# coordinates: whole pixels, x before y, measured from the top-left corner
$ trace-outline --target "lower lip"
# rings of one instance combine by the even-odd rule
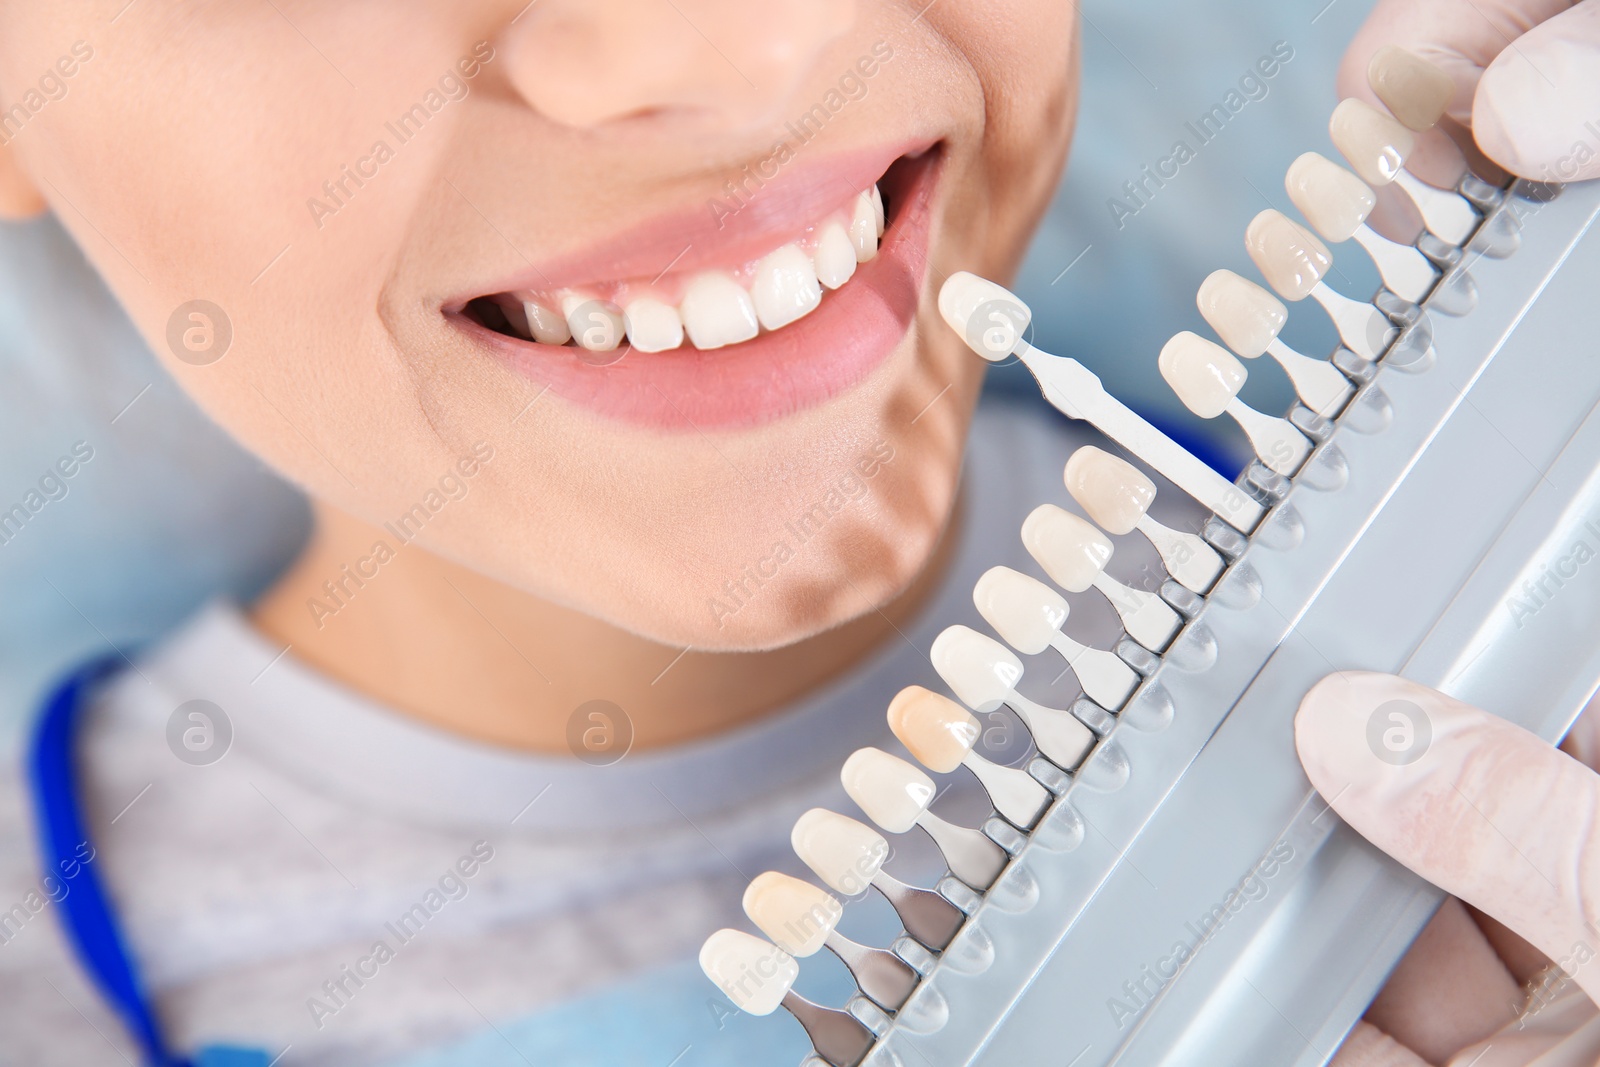
[[[852,388],[887,359],[907,333],[917,307],[926,265],[932,200],[939,173],[939,154],[931,151],[919,159],[902,162],[886,193],[896,209],[875,258],[859,266],[852,279],[837,291],[826,293],[819,307],[805,318],[747,342],[705,352],[688,347],[660,353],[580,353],[575,347],[542,345],[502,335],[457,312],[446,317],[518,372],[560,398],[611,419],[666,432],[745,428],[765,424],[820,404]],[[614,360],[603,365],[585,362],[585,358]]]

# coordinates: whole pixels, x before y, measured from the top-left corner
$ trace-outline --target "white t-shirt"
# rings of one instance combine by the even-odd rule
[[[838,784],[838,767],[853,749],[871,743],[899,751],[883,719],[888,700],[907,683],[940,687],[926,653],[941,628],[959,621],[982,629],[969,592],[983,570],[1002,563],[1039,575],[1017,536],[1023,517],[1042,501],[1071,506],[1060,473],[1081,432],[1035,407],[980,407],[964,474],[962,532],[947,578],[917,620],[860,666],[791,708],[710,740],[639,753],[603,767],[478,744],[393,713],[307,668],[256,633],[235,606],[215,603],[104,691],[78,743],[96,856],[141,971],[177,1048],[220,1042],[264,1048],[282,1064],[377,1064],[485,1061],[492,1053],[449,1053],[479,1045],[575,1062],[607,1062],[616,1048],[648,1047],[659,1021],[643,1003],[669,987],[709,1037],[690,1037],[680,1065],[752,1061],[750,1046],[713,1040],[730,1029],[717,992],[688,962],[712,929],[746,924],[738,900],[749,878],[770,867],[804,874],[787,845],[797,815],[817,804],[859,815]],[[25,782],[13,767],[0,783],[0,1061],[27,1065],[120,1063],[137,1059],[130,1041],[70,959],[50,905],[6,922],[3,912],[39,886]],[[188,700],[208,700],[224,711],[234,736],[225,757],[206,766],[182,762],[168,745],[168,719]],[[782,1014],[759,1022],[761,1062],[794,1064],[806,1045],[798,1026]],[[885,945],[896,931],[888,906],[873,898],[847,908],[844,932]],[[803,963],[801,988],[839,1004],[850,987],[842,966],[826,955]],[[938,859],[917,832],[897,840],[891,870],[931,885]],[[1065,706],[1076,685],[1048,651],[1023,688]],[[1069,627],[1080,639],[1108,646],[1112,616],[1103,604],[1082,603]],[[984,812],[965,771],[939,810],[975,824]],[[569,1049],[538,1025],[575,1005],[594,1006],[558,1032],[582,1034]],[[1124,565],[1136,569],[1139,546],[1129,539]]]

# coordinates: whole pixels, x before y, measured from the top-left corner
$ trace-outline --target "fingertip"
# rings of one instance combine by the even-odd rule
[[[1432,718],[1419,702],[1419,691],[1432,695],[1433,691],[1387,673],[1351,670],[1333,673],[1320,680],[1302,699],[1295,720],[1296,749],[1309,777],[1323,795],[1330,798],[1361,790],[1390,778],[1388,772],[1413,762],[1425,753],[1432,736]]]
[[[1600,123],[1594,114],[1585,112],[1600,95],[1600,64],[1595,63],[1595,51],[1600,45],[1600,5],[1584,4],[1573,8],[1533,28],[1488,65],[1478,83],[1473,101],[1472,127],[1475,140],[1487,156],[1512,173],[1535,180],[1570,182],[1600,177]]]

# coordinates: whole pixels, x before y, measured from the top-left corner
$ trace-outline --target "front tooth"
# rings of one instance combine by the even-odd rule
[[[759,326],[756,310],[749,294],[727,273],[707,272],[695,276],[689,283],[679,306],[682,321],[692,344],[701,350],[712,349],[749,340],[758,334]]]
[[[774,871],[766,871],[752,880],[744,893],[742,902],[745,913],[774,943],[794,957],[803,958],[814,954],[822,948],[842,915],[842,904],[829,893],[795,877]]]
[[[878,185],[875,182],[870,191],[875,220],[876,235],[881,238],[885,229],[886,215],[882,198]]]
[[[624,322],[630,343],[638,351],[649,353],[664,351],[679,347],[683,337],[683,324],[676,308],[659,300],[648,297],[641,297],[629,302],[624,311]]]
[[[1135,467],[1124,460],[1092,445],[1086,445],[1077,449],[1069,459],[1064,470],[1064,480],[1070,494],[1100,527],[1110,533],[1120,535],[1130,533],[1145,515],[1156,494],[1155,484]]]
[[[1101,531],[1085,519],[1052,504],[1043,504],[1030,513],[1022,527],[1023,545],[1057,585],[1071,592],[1084,592],[1094,583],[1113,554],[1113,545]]]
[[[761,259],[757,265],[751,295],[761,325],[770,330],[775,330],[800,318],[816,308],[820,302],[821,292],[817,275],[808,256],[796,245],[791,243],[781,247]]]
[[[857,265],[855,250],[851,238],[844,225],[837,221],[830,221],[823,228],[820,234],[814,260],[816,275],[821,284],[831,289],[839,289],[853,274]]]
[[[793,957],[776,946],[751,934],[732,929],[721,929],[712,934],[703,945],[697,958],[703,971],[741,1011],[754,1015],[768,1015],[777,1009],[789,992],[798,974],[798,963]]]
[[[1415,146],[1415,135],[1402,124],[1360,100],[1350,98],[1342,101],[1335,109],[1330,119],[1330,136],[1336,146],[1362,179],[1371,186],[1383,185],[1395,180]]]
[[[1242,363],[1225,349],[1189,331],[1179,331],[1163,346],[1158,361],[1160,373],[1185,405],[1201,418],[1214,418],[1226,411],[1246,379],[1246,371]]]
[[[522,306],[533,340],[541,344],[564,345],[570,340],[572,335],[565,316],[528,297],[522,297]]]
[[[1247,226],[1245,241],[1247,253],[1272,287],[1285,299],[1297,301],[1309,295],[1332,265],[1327,248],[1311,233],[1274,209],[1266,209],[1258,214]]]
[[[936,793],[935,784],[929,776],[911,764],[880,749],[867,747],[856,750],[846,761],[841,770],[841,782],[846,792],[879,828],[891,833],[909,832],[931,803]]]
[[[875,212],[869,191],[859,194],[854,203],[852,219],[849,228],[849,234],[858,262],[867,262],[877,255],[877,243],[878,231]]]
[[[855,819],[821,808],[814,808],[799,816],[791,832],[791,844],[797,856],[829,887],[849,897],[864,892],[888,856],[888,844],[881,834]]]
[[[1259,285],[1224,268],[1215,271],[1204,280],[1197,293],[1197,305],[1202,315],[1229,347],[1244,358],[1255,358],[1266,352],[1286,322],[1287,312],[1283,304]]]
[[[618,347],[624,335],[624,323],[620,309],[606,301],[569,294],[562,301],[567,327],[580,346],[590,351],[610,351]]]

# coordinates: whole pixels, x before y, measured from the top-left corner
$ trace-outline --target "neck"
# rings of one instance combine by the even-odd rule
[[[517,749],[553,753],[570,752],[569,723],[579,706],[600,698],[622,708],[631,724],[633,749],[681,743],[750,722],[803,696],[860,661],[891,640],[937,584],[952,537],[946,536],[934,560],[907,592],[882,609],[789,647],[757,653],[707,653],[666,646],[512,588],[412,545],[402,546],[374,577],[360,582],[340,567],[369,553],[380,530],[319,504],[314,536],[298,560],[255,607],[253,624],[305,664],[395,711],[457,734]]]

